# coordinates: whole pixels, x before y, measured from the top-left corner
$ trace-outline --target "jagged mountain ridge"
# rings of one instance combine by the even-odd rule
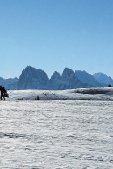
[[[70,89],[80,87],[85,87],[85,83],[84,85],[75,75],[75,73],[72,69],[66,68],[65,68],[61,76],[56,70],[53,74],[50,79],[49,79],[47,75],[44,71],[40,69],[36,69],[30,66],[27,66],[22,72],[22,73],[19,78],[18,85],[18,89],[44,89],[57,90]]]
[[[113,79],[109,76],[106,75],[106,74],[99,72],[100,73],[96,73],[93,75],[96,80],[100,83],[106,85],[104,86],[108,86],[108,84],[109,84],[113,85]]]
[[[87,88],[88,87],[99,87],[108,86],[109,84],[113,85],[113,79],[110,77],[102,73],[96,73],[93,75],[92,75],[85,71],[77,70],[74,72],[72,69],[66,68],[63,70],[62,74],[56,71],[53,74],[49,80],[48,76],[44,70],[33,68],[35,67],[27,66],[22,72],[18,80],[18,78],[3,79],[5,78],[0,77],[0,85],[4,86],[8,89],[42,89],[57,90],[70,89],[83,87]]]
[[[44,71],[40,69],[36,69],[30,66],[27,66],[22,72],[22,73],[19,78],[18,85],[18,89],[44,89],[57,90],[70,89],[84,87],[101,87],[106,86],[105,84],[100,82],[97,80],[96,79],[94,75],[92,75],[85,71],[76,70],[75,73],[72,69],[66,68],[63,70],[62,74],[56,71],[54,72],[50,79],[49,79],[47,75]],[[108,77],[109,76],[105,77],[108,78]],[[25,72],[27,73],[24,73]]]
[[[74,71],[72,69],[66,68],[63,70],[63,72],[61,76],[58,72],[55,71],[52,76],[49,82],[50,88],[55,89],[59,89],[57,90],[62,89],[70,89],[80,87],[84,86],[83,85],[75,75]]]

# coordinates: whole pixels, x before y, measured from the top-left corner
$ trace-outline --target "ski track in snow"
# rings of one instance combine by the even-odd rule
[[[32,101],[18,101],[1,101],[0,104],[0,169],[113,169],[113,101],[104,101],[70,100],[50,101],[46,100]]]

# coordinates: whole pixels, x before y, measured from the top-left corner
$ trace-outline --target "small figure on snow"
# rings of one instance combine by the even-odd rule
[[[4,88],[6,87],[0,86],[1,95],[0,99],[3,100],[5,100],[5,97],[9,97],[9,96],[6,89]]]
[[[112,87],[110,83],[108,86],[108,87]]]

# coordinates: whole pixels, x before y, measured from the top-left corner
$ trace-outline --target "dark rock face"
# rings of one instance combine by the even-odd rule
[[[78,79],[83,83],[84,83],[84,87],[100,87],[103,85],[101,84],[95,79],[93,75],[90,74],[85,71],[78,70],[74,72],[76,73],[75,74]]]
[[[58,90],[61,89],[62,78],[60,74],[56,71],[55,71],[51,77],[51,79],[49,81],[49,88],[54,90]]]
[[[48,84],[49,80],[47,75],[44,71],[40,69],[36,69],[30,66],[27,66],[22,72],[22,73],[19,78],[18,85],[18,89],[46,89],[48,88]]]
[[[66,68],[65,68],[61,76],[59,73],[55,71],[52,76],[50,80],[50,85],[52,89],[59,89],[57,90],[63,89],[61,90],[66,89],[70,89],[78,87],[82,87],[83,85],[77,78],[75,75],[74,71],[72,69]]]
[[[22,73],[20,76],[18,83],[18,89],[44,89],[59,90],[76,88],[83,87],[97,87],[102,85],[95,79],[93,75],[91,75],[85,71],[75,71],[75,73],[72,69],[66,68],[65,68],[61,76],[56,70],[53,74],[50,79],[50,81],[47,75],[44,71],[40,69],[36,69],[30,66],[27,66],[22,72]]]
[[[90,74],[85,71],[78,70],[74,72],[72,69],[66,68],[64,69],[62,74],[60,75],[56,70],[53,74],[50,79],[49,79],[47,75],[44,71],[40,69],[36,69],[30,66],[27,66],[22,72],[22,73],[19,78],[20,79],[16,78],[5,79],[1,77],[0,78],[0,85],[5,87],[7,89],[42,89],[59,90],[70,89],[83,87],[87,88],[88,87],[101,87],[111,85],[112,87],[113,83],[113,79],[110,77],[102,73],[97,73],[93,75]]]
[[[68,68],[65,68],[61,76],[56,70],[52,75],[50,81],[46,73],[42,70],[33,68],[33,67],[28,66],[22,71],[22,75],[21,73],[18,83],[18,89],[48,89],[55,90],[66,89],[70,89],[79,87],[83,87],[83,84],[79,81],[75,75],[74,71]]]
[[[113,79],[109,76],[105,75],[107,74],[101,73],[96,73],[93,75],[96,80],[100,83],[104,85],[104,86],[113,85]]]
[[[73,70],[68,68],[65,68],[62,74],[63,88],[66,89],[70,89],[74,88],[81,87],[83,86],[82,82],[77,78]]]
[[[61,79],[61,76],[56,70],[51,77],[51,80],[57,80]]]

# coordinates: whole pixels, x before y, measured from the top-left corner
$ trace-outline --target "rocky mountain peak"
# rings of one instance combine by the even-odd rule
[[[56,80],[61,78],[61,76],[59,72],[55,71],[51,77],[51,80]]]
[[[75,74],[73,70],[68,68],[65,68],[62,74],[62,78],[68,79],[74,76],[75,76]]]

